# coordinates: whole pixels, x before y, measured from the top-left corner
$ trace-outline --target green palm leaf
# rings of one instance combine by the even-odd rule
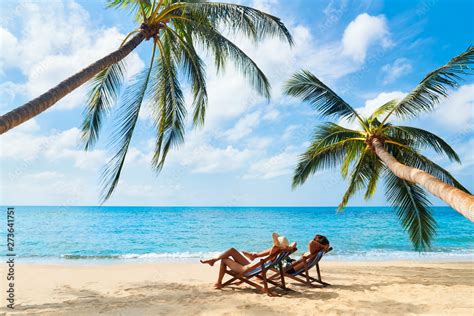
[[[378,108],[373,112],[369,118],[369,122],[370,120],[371,122],[377,119],[378,119],[379,116],[388,112],[389,111],[390,111],[398,104],[399,100],[395,99],[392,100],[387,102]]]
[[[179,49],[176,55],[177,60],[181,65],[184,71],[184,74],[191,83],[193,92],[193,109],[194,107],[193,121],[194,125],[203,125],[205,116],[208,99],[206,86],[205,67],[203,61],[198,55],[193,45],[191,37],[182,38],[176,31],[170,28],[166,27],[170,40],[176,43],[176,45]]]
[[[110,197],[117,185],[119,180],[128,150],[138,118],[141,106],[146,96],[151,73],[153,67],[154,51],[153,51],[150,66],[141,73],[135,77],[134,82],[126,89],[124,98],[120,107],[116,125],[112,135],[111,147],[115,152],[103,170],[101,182],[102,188],[102,201],[104,202]]]
[[[325,122],[318,126],[314,133],[313,139],[318,140],[322,146],[330,145],[339,142],[348,138],[358,138],[363,141],[364,134],[359,131],[346,128],[334,123],[329,122]]]
[[[81,129],[82,129],[82,133],[81,138],[84,143],[85,150],[92,149],[98,139],[100,130],[104,116],[108,113],[111,107],[115,104],[124,80],[124,66],[123,62],[119,62],[106,68],[99,73],[92,79],[87,101],[87,106],[84,112],[84,118]]]
[[[348,146],[346,151],[346,155],[343,162],[341,166],[341,175],[344,179],[347,178],[349,171],[350,166],[353,165],[354,162],[359,155],[365,150],[366,146],[363,142],[355,142]]]
[[[355,110],[333,91],[322,82],[315,76],[308,71],[304,70],[293,74],[286,84],[284,88],[286,94],[299,98],[303,101],[308,102],[324,117],[328,117],[352,119],[357,118],[361,121],[362,120]]]
[[[332,163],[328,160],[333,154],[334,164],[331,166],[336,166],[341,161],[352,155],[354,156],[365,146],[363,140],[361,132],[345,128],[333,123],[327,122],[318,126],[313,135],[313,144],[308,148],[307,152],[300,157],[300,161],[294,175],[293,182],[293,188],[305,182],[306,178],[313,173],[319,168],[326,169]],[[338,150],[342,150],[341,154]]]
[[[373,178],[376,170],[374,169],[375,165],[375,162],[377,159],[373,153],[369,148],[365,148],[362,152],[352,172],[350,177],[349,186],[344,195],[343,198],[338,207],[338,211],[342,210],[347,204],[351,196],[368,185]],[[373,190],[375,190],[375,184],[371,184],[374,186]],[[378,172],[377,175],[378,178]]]
[[[364,196],[364,198],[366,201],[373,197],[376,191],[378,181],[382,172],[385,170],[385,167],[379,158],[374,154],[370,157],[371,159],[371,167],[370,167],[372,171],[369,176],[369,180],[367,184],[366,192]]]
[[[319,170],[323,170],[336,167],[342,162],[348,150],[353,146],[355,146],[362,141],[358,139],[349,138],[333,144],[324,146],[317,138],[311,145],[304,154],[301,155],[293,177],[293,188],[303,184],[309,176]]]
[[[180,145],[184,140],[185,126],[186,108],[183,94],[178,80],[178,76],[175,61],[171,57],[169,41],[165,37],[165,41],[161,48],[161,52],[156,63],[156,77],[153,82],[152,86],[153,94],[153,108],[155,113],[157,132],[157,139],[152,164],[157,171],[161,171],[170,148]]]
[[[215,63],[218,70],[224,66],[225,61],[230,60],[235,66],[249,81],[256,91],[265,97],[270,99],[270,84],[264,73],[250,57],[237,46],[221,34],[215,29],[211,27],[205,27],[198,23],[192,22],[187,22],[193,29],[193,36],[201,45],[215,56]]]
[[[404,229],[408,232],[410,238],[416,250],[423,251],[430,248],[432,239],[435,233],[437,227],[436,222],[431,213],[430,208],[430,203],[422,188],[416,185],[410,183],[397,177],[391,172],[388,169],[385,173],[386,185],[386,196],[389,201],[397,211],[398,216]]]
[[[108,8],[127,9],[135,16],[135,21],[143,21],[143,19],[149,12],[151,8],[152,2],[151,0],[107,0],[106,5]]]
[[[277,37],[288,42],[292,46],[293,40],[291,34],[279,18],[247,6],[227,3],[205,2],[201,3],[187,3],[184,9],[184,15],[188,14],[192,16],[205,16],[213,26],[223,26],[231,32],[235,34],[242,34],[249,38],[256,40],[260,40],[266,37]]]
[[[389,112],[383,121],[384,124],[390,116],[392,114],[405,118],[415,117],[419,113],[433,110],[434,106],[439,102],[441,97],[446,97],[448,93],[448,88],[454,88],[458,87],[463,75],[471,74],[474,61],[474,47],[470,46],[466,51],[452,59],[445,65],[428,74],[419,84],[416,88],[403,99]]]
[[[392,126],[387,127],[386,134],[390,136],[390,138],[396,141],[409,145],[413,148],[420,149],[425,148],[432,149],[436,152],[440,154],[444,154],[451,160],[453,160],[459,163],[461,162],[459,157],[452,147],[448,144],[441,138],[434,134],[428,131],[418,128],[406,126]]]

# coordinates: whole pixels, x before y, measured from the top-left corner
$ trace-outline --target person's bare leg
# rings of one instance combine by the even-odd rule
[[[208,264],[212,266],[219,260],[220,260],[231,257],[237,262],[242,265],[247,265],[249,262],[241,253],[234,248],[230,248],[217,257],[215,258],[204,260],[200,260],[200,262],[204,264]]]
[[[217,290],[218,289],[222,288],[222,281],[224,277],[226,268],[224,261],[221,261],[220,266],[219,273],[217,281],[214,286]]]
[[[221,260],[221,261],[218,278],[216,284],[213,286],[217,289],[223,288],[222,287],[222,281],[225,275],[226,267],[228,267],[233,271],[237,273],[241,273],[245,271],[246,267],[246,266],[234,261],[234,260],[227,258],[225,258]]]

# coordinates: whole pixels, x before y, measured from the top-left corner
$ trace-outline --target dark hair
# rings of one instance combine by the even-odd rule
[[[314,240],[319,243],[323,245],[329,245],[329,241],[325,236],[321,235],[317,235],[319,234],[315,235]]]

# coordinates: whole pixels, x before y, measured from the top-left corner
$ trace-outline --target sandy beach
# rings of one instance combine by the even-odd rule
[[[275,315],[283,313],[287,315],[313,315],[322,313],[332,315],[355,315],[379,314],[402,315],[417,314],[472,315],[474,311],[474,264],[470,262],[458,263],[408,262],[364,262],[350,263],[325,261],[321,265],[323,279],[333,285],[325,288],[309,288],[290,282],[288,292],[279,291],[280,297],[270,297],[258,293],[246,286],[214,290],[212,286],[218,269],[197,263],[128,263],[84,265],[74,264],[17,264],[15,274],[15,311],[5,309],[6,281],[1,282],[2,306],[0,313],[47,315],[90,315],[94,314],[113,315]],[[1,271],[5,275],[5,265]]]

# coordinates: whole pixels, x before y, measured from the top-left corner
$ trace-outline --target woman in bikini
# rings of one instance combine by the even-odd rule
[[[308,243],[308,251],[302,255],[302,259],[311,257],[311,256],[316,254],[323,250],[327,252],[330,247],[329,240],[324,236],[318,234]],[[290,258],[286,261],[290,263],[284,268],[287,273],[292,273],[301,269],[304,268],[305,262],[304,260],[296,260]],[[245,256],[251,260],[253,260],[258,257],[265,256],[270,254],[270,250],[266,250],[260,253],[254,253],[244,252]],[[296,247],[296,243],[294,243],[295,249]]]
[[[241,254],[236,248],[230,248],[217,257],[215,258],[204,260],[200,260],[201,263],[213,266],[217,261],[221,260],[219,273],[217,281],[214,286],[218,289],[222,288],[222,282],[227,267],[233,271],[240,274],[248,271],[255,263],[250,262],[258,258],[266,256],[276,253],[279,249],[296,248],[296,242],[290,245],[286,237],[280,236],[276,233],[272,233],[273,247],[258,253],[254,253],[243,251]]]

